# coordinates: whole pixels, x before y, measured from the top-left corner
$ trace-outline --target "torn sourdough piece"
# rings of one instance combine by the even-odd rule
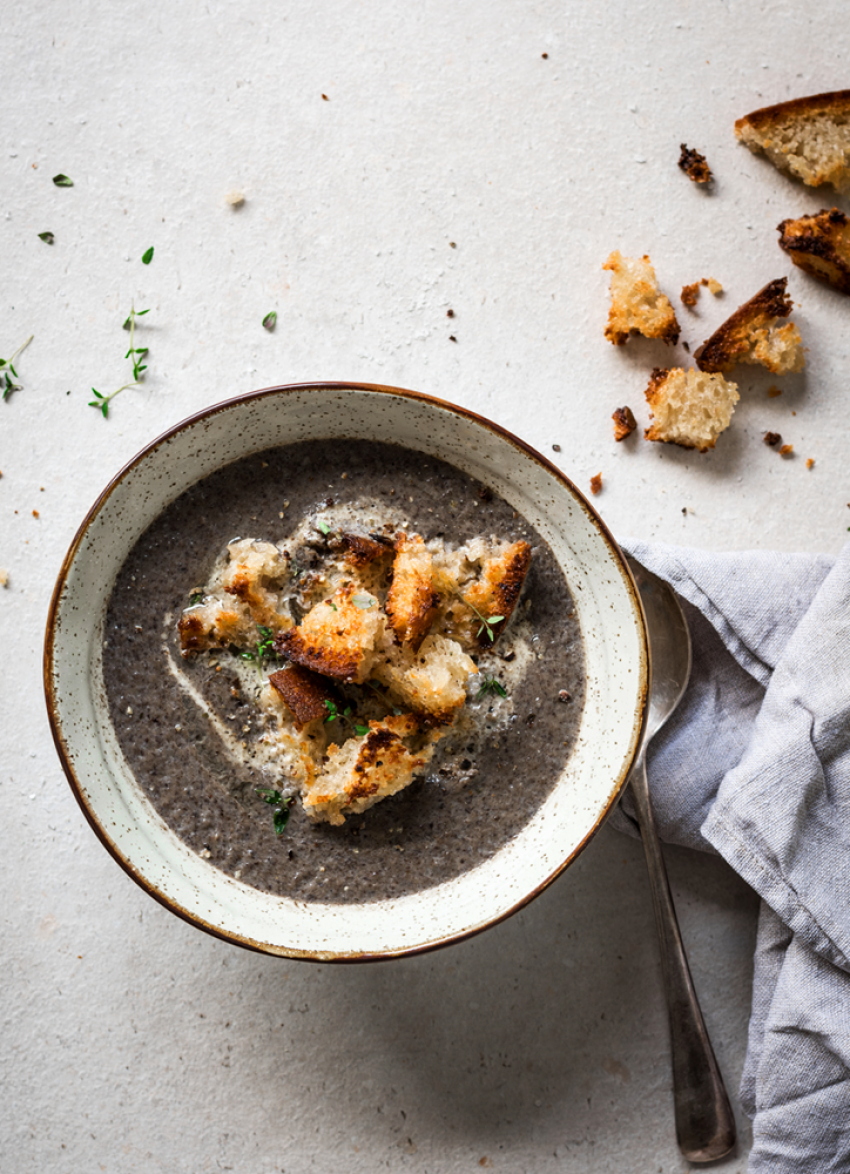
[[[342,825],[347,815],[361,813],[379,801],[405,788],[432,757],[437,734],[420,737],[420,724],[413,715],[407,714],[370,722],[368,734],[347,740],[341,747],[332,743],[327,749],[327,763],[303,795],[304,810],[314,820],[323,820],[335,825]]]
[[[726,381],[722,375],[705,373],[700,370],[654,369],[645,394],[651,410],[652,424],[644,433],[646,439],[671,443],[704,452],[714,447],[718,436],[728,427],[739,396],[736,384]]]
[[[290,565],[275,544],[249,539],[238,539],[227,546],[229,561],[216,577],[201,601],[184,612],[177,625],[183,656],[219,645],[255,643],[258,624],[266,626],[273,632],[283,631],[292,624],[291,616],[279,611],[278,593],[290,576]]]
[[[805,358],[799,331],[793,322],[779,325],[779,321],[790,316],[793,304],[787,293],[787,278],[783,277],[770,282],[748,301],[737,309],[693,355],[699,370],[712,373],[727,372],[740,363],[763,365],[775,375],[799,371],[804,368]]]
[[[735,134],[752,152],[765,154],[772,164],[780,170],[801,179],[810,187],[830,183],[840,192],[850,190],[850,89],[806,97],[759,109],[735,121]]]
[[[604,336],[615,345],[624,345],[632,334],[641,334],[649,338],[658,338],[669,344],[674,344],[679,340],[680,328],[670,300],[659,290],[654,269],[648,256],[637,258],[624,257],[615,249],[602,267],[612,272],[610,292],[611,304]]]
[[[780,233],[779,245],[791,258],[794,264],[808,273],[845,294],[850,294],[850,219],[836,207],[811,215],[784,220],[777,226]]]

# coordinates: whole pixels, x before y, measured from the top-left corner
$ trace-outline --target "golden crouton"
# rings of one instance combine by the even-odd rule
[[[289,577],[289,563],[273,543],[249,539],[235,541],[228,546],[230,560],[222,573],[220,585],[223,590],[245,604],[255,622],[276,630],[288,626],[288,620],[277,613],[278,600],[273,588],[278,587]]]
[[[247,609],[237,603],[229,604],[211,596],[202,603],[184,611],[177,625],[183,656],[217,646],[233,644],[255,644],[257,637],[257,625]]]
[[[475,619],[479,621],[476,638],[478,644],[486,648],[496,641],[508,622],[518,601],[531,561],[532,554],[530,545],[523,541],[517,541],[495,556],[484,560],[480,579],[463,588],[462,601],[474,609]],[[497,617],[502,619],[486,625],[481,618]]]
[[[275,649],[294,662],[321,674],[348,682],[361,682],[368,677],[376,641],[384,628],[384,617],[375,597],[357,588],[350,580],[336,591],[333,597],[315,605],[303,619],[299,626],[279,634],[275,641]]]
[[[778,169],[801,179],[810,187],[830,183],[839,191],[850,190],[850,91],[846,90],[802,98],[759,109],[735,121],[735,135],[754,153],[763,152]]]
[[[409,646],[400,647],[396,644],[388,644],[373,665],[372,671],[376,679],[388,687],[393,697],[427,721],[428,725],[447,725],[453,721],[456,711],[464,705],[466,700],[466,686],[469,676],[479,671],[475,663],[456,641],[441,635],[431,634],[426,637],[415,653]]]
[[[752,298],[737,309],[695,353],[694,357],[698,367],[705,372],[727,372],[739,363],[759,364],[776,374],[803,370],[805,359],[800,334],[795,324],[789,323],[779,327],[778,321],[791,315],[793,304],[787,293],[787,278],[783,277],[768,283]]]
[[[813,215],[783,220],[777,228],[781,235],[779,245],[791,258],[795,265],[843,293],[850,294],[850,219],[836,207]]]
[[[417,647],[427,632],[435,616],[439,597],[432,588],[432,557],[420,536],[398,533],[395,545],[396,554],[393,564],[393,579],[386,601],[385,608],[394,632],[401,643]]]
[[[269,683],[281,697],[292,714],[296,727],[300,731],[309,723],[318,719],[325,720],[329,713],[328,701],[335,704],[338,700],[338,695],[331,687],[326,679],[299,665],[291,664],[269,675]]]
[[[623,345],[633,333],[675,344],[679,338],[680,328],[670,301],[658,288],[655,272],[648,256],[640,258],[627,258],[614,250],[602,268],[611,271],[611,304],[605,335],[613,344]]]
[[[736,384],[725,381],[722,375],[705,373],[691,369],[687,373],[680,369],[655,369],[645,395],[650,406],[653,422],[644,434],[648,440],[672,443],[704,452],[714,447],[718,436],[728,425],[739,397]]]
[[[392,545],[388,542],[362,535],[350,533],[344,533],[339,537],[345,552],[345,562],[353,568],[359,569],[379,559],[387,557],[392,553]]]
[[[420,725],[412,715],[400,715],[369,723],[369,733],[363,736],[350,738],[342,747],[332,744],[328,747],[326,764],[303,797],[305,811],[312,819],[338,825],[344,824],[346,815],[363,812],[380,800],[398,792],[411,782],[416,771],[426,765],[433,752],[433,745],[427,745],[417,754],[406,748],[403,740],[417,733]]]

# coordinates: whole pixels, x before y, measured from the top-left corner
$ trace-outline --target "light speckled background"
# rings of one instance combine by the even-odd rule
[[[665,1020],[641,846],[605,830],[564,878],[523,913],[470,943],[421,959],[363,968],[298,965],[244,953],[184,926],[139,891],[97,845],[62,779],[43,714],[39,655],[49,594],[63,553],[97,491],[138,448],[187,414],[241,391],[296,379],[358,379],[417,388],[486,413],[557,459],[582,488],[601,469],[606,486],[596,505],[615,531],[715,547],[838,550],[850,524],[846,423],[849,303],[794,271],[775,245],[778,220],[835,202],[789,182],[734,143],[733,118],[763,103],[845,86],[848,38],[840,0],[824,0],[812,14],[791,3],[534,3],[224,3],[6,4],[4,9],[0,214],[3,266],[0,354],[36,333],[18,368],[24,389],[0,407],[0,563],[11,575],[0,597],[5,664],[0,685],[4,971],[0,1168],[22,1174],[87,1171],[412,1172],[685,1171],[673,1135]],[[626,402],[639,414],[648,370],[671,353],[642,339],[616,351],[602,339],[607,281],[599,266],[612,248],[651,254],[665,289],[713,274],[729,291],[679,315],[692,346],[767,280],[788,272],[809,357],[806,374],[784,380],[781,399],[767,399],[771,376],[745,368],[734,426],[711,455],[611,439],[610,412]],[[736,1089],[745,1050],[755,899],[719,861],[671,849],[670,870],[706,1016],[730,1089]],[[123,393],[106,423],[85,405],[92,385],[106,392],[125,380],[123,319],[133,298],[148,314],[149,376],[143,388]],[[705,151],[718,179],[712,194],[693,187],[675,166],[682,140]],[[780,430],[799,456],[785,462],[760,442],[764,429]],[[740,1151],[717,1168],[743,1172],[749,1134],[743,1120]],[[235,188],[248,198],[236,212],[223,199]],[[279,313],[274,335],[259,325],[271,308]],[[68,191],[50,183],[59,170],[75,179]]]

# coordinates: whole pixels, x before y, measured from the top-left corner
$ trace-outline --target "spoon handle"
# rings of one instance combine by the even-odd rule
[[[706,1028],[693,984],[678,924],[649,795],[645,761],[642,754],[632,772],[630,781],[646,857],[661,948],[662,964],[670,1028],[677,1141],[682,1154],[691,1162],[709,1162],[727,1155],[735,1144],[736,1134],[734,1117]]]

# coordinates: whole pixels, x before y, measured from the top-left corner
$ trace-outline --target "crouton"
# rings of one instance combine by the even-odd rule
[[[768,283],[752,298],[737,309],[695,353],[694,357],[698,367],[703,371],[714,373],[730,371],[737,363],[760,364],[776,375],[802,370],[805,360],[800,334],[795,324],[789,323],[779,327],[778,321],[791,313],[793,304],[787,293],[787,278],[783,277]]]
[[[713,175],[704,156],[699,152],[682,143],[680,147],[681,154],[678,163],[679,168],[684,171],[692,182],[699,184],[710,183],[713,179]]]
[[[829,210],[825,209],[814,215],[784,220],[778,225],[780,247],[790,256],[795,265],[843,293],[850,295],[850,221],[847,216],[835,207]]]
[[[429,725],[450,725],[457,711],[465,704],[467,679],[479,671],[475,663],[464,651],[459,642],[441,635],[432,634],[425,637],[417,651],[393,644],[385,648],[382,656],[374,662],[372,671],[375,678],[388,687],[394,697],[404,706],[426,720]]]
[[[432,557],[420,536],[401,533],[396,538],[395,548],[396,553],[393,565],[393,578],[385,606],[393,630],[401,643],[417,647],[427,632],[435,616],[439,597],[432,588]]]
[[[483,561],[481,577],[463,589],[462,600],[475,611],[474,623],[482,618],[502,617],[486,625],[481,621],[476,638],[478,644],[483,647],[493,644],[504,629],[517,604],[531,561],[532,554],[530,545],[522,540],[508,546],[501,552]]]
[[[334,825],[343,825],[346,815],[363,812],[382,799],[394,794],[410,784],[415,773],[426,765],[433,753],[433,745],[426,744],[420,752],[414,753],[403,743],[418,731],[419,723],[412,715],[390,716],[382,722],[370,721],[368,734],[348,739],[342,747],[332,744],[328,747],[327,762],[303,797],[305,812],[315,821],[326,821]]]
[[[340,538],[345,554],[345,560],[348,565],[356,569],[362,568],[377,560],[388,557],[392,554],[393,548],[390,542],[375,538],[351,533],[343,533]]]
[[[268,679],[269,683],[282,698],[293,717],[296,727],[300,731],[308,724],[319,719],[324,720],[328,717],[330,711],[328,703],[336,704],[339,700],[339,696],[326,679],[299,665],[292,664],[270,674]]]
[[[810,187],[830,183],[839,191],[850,191],[850,91],[846,90],[807,97],[756,110],[735,122],[735,134],[753,153],[763,153],[779,170],[801,179]]]
[[[289,562],[272,543],[249,539],[235,541],[228,546],[229,560],[221,575],[220,585],[223,591],[235,597],[245,604],[255,622],[276,630],[288,626],[288,618],[277,614],[278,598],[274,588],[279,588],[290,575]]]
[[[214,597],[208,597],[205,601],[184,611],[177,625],[182,655],[186,657],[212,647],[231,644],[250,644],[256,642],[257,626],[248,610],[237,603],[227,604]]]
[[[728,426],[739,396],[736,384],[725,381],[722,375],[705,373],[691,369],[687,373],[680,369],[655,369],[652,374],[645,396],[651,409],[653,423],[644,433],[646,439],[671,443],[705,452],[715,446],[717,438]]]
[[[344,681],[360,683],[368,677],[376,642],[383,630],[385,619],[375,597],[359,590],[352,581],[342,585],[331,598],[316,604],[296,627],[278,634],[275,640],[275,649],[294,662],[323,675]]]
[[[658,288],[655,272],[648,256],[628,259],[615,250],[603,265],[603,269],[611,271],[611,304],[605,335],[614,345],[624,345],[633,333],[675,344],[679,338],[680,328],[670,301]]]
[[[631,410],[627,405],[622,408],[617,408],[612,415],[612,419],[614,422],[614,434],[616,442],[621,442],[633,432],[637,426],[636,420]]]

